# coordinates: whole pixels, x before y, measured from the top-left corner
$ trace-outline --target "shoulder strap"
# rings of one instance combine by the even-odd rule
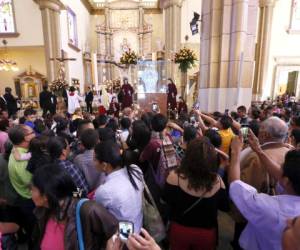
[[[79,247],[79,250],[83,250],[85,249],[84,244],[83,233],[82,229],[82,225],[80,216],[80,212],[81,206],[89,199],[83,198],[85,199],[80,199],[76,206],[76,223],[77,235]]]
[[[205,194],[206,194],[207,191],[206,191],[201,195],[203,196],[199,197],[199,199],[194,202],[191,206],[184,211],[182,215],[184,216],[185,215],[190,211],[203,199]]]
[[[157,207],[156,202],[155,202],[153,197],[145,181],[143,179],[144,190],[146,193],[149,199],[152,204],[153,207],[158,211],[159,211]]]

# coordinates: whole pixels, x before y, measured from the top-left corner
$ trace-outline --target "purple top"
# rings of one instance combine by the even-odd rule
[[[286,226],[286,222],[288,218],[293,218],[300,215],[300,196],[292,195],[280,195],[272,196],[262,193],[258,193],[256,189],[249,185],[239,180],[238,180],[231,183],[229,193],[232,200],[244,217],[248,220],[248,224],[242,233],[239,242],[242,248],[246,250],[256,250],[260,249],[277,250],[282,250],[281,244],[282,234]]]

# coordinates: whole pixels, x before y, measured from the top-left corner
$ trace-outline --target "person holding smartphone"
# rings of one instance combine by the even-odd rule
[[[94,153],[95,165],[96,169],[106,173],[105,183],[98,187],[95,193],[95,199],[97,203],[101,204],[105,207],[120,221],[131,221],[134,225],[134,232],[139,233],[141,229],[143,220],[142,204],[143,184],[143,174],[139,167],[135,165],[124,166],[122,156],[120,151],[120,147],[116,142],[110,141],[104,141],[96,145]]]
[[[106,250],[119,250],[123,249],[123,245],[126,244],[127,248],[130,250],[162,250],[159,246],[151,236],[146,230],[142,228],[141,230],[141,234],[130,234],[126,242],[122,242],[119,236],[115,234],[111,237],[107,243],[106,248]]]

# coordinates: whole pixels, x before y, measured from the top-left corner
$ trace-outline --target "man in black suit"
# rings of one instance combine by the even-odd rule
[[[93,92],[92,92],[90,87],[88,87],[88,90],[86,94],[85,100],[87,108],[87,112],[90,112],[92,115],[93,111],[92,108],[93,96]]]
[[[9,117],[17,113],[18,108],[17,105],[17,98],[16,98],[11,94],[12,90],[10,87],[6,87],[5,90],[5,94],[3,96],[6,101],[7,109],[9,116]]]
[[[40,106],[43,111],[43,117],[45,117],[49,110],[50,113],[51,112],[52,104],[52,99],[51,101],[52,95],[53,94],[49,91],[48,90],[48,85],[44,85],[43,87],[43,91],[41,92],[39,96]]]
[[[0,96],[0,110],[7,110],[7,104],[5,99],[4,96]]]
[[[57,99],[56,95],[52,92],[51,95],[51,105],[50,114],[53,115],[56,113]]]

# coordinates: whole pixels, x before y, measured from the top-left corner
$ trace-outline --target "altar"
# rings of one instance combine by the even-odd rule
[[[156,105],[161,113],[167,115],[167,95],[166,93],[167,89],[166,78],[167,78],[165,74],[167,62],[162,60],[154,61],[139,61],[137,65],[137,73],[138,83],[136,87],[136,91],[137,93],[136,98],[136,102],[140,107],[142,109],[146,111],[155,111]]]
[[[96,26],[97,40],[97,77],[100,85],[118,79],[122,82],[122,78],[126,77],[135,90],[134,103],[140,106],[140,108],[146,111],[151,111],[153,104],[158,105],[161,113],[167,114],[167,96],[166,91],[167,73],[167,69],[173,62],[170,60],[166,60],[164,52],[164,46],[162,41],[158,38],[153,42],[153,21],[152,16],[146,13],[149,6],[137,1],[112,1],[105,4],[104,20]],[[127,51],[133,51],[137,57],[137,64],[124,65],[120,63],[120,59]]]

